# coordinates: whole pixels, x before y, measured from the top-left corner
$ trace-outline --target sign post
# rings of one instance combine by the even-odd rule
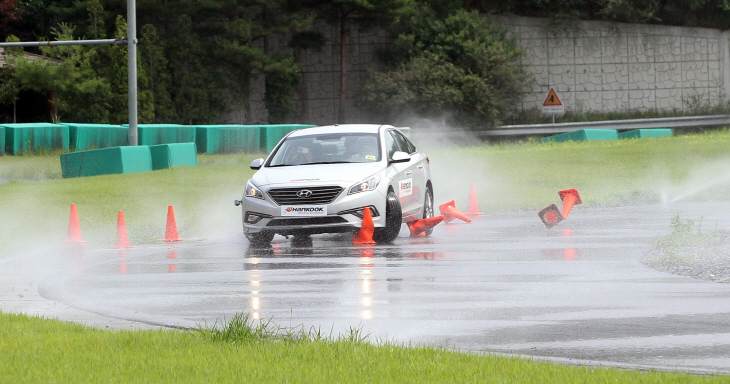
[[[565,112],[564,106],[561,101],[554,89],[551,87],[549,92],[543,103],[543,113],[548,113],[552,114],[553,125],[555,122],[555,114],[561,113]]]

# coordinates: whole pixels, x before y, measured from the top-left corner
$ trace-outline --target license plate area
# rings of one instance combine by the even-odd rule
[[[312,217],[327,216],[327,206],[323,205],[282,205],[281,208],[281,216],[290,217]]]

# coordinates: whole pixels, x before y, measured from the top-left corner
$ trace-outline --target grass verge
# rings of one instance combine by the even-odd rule
[[[629,382],[652,383],[712,383],[727,382],[727,376],[700,376],[678,373],[646,372],[601,368],[569,366],[539,362],[524,359],[456,352],[442,348],[398,345],[391,343],[370,344],[357,335],[335,339],[328,337],[273,337],[254,333],[242,337],[241,332],[250,334],[252,324],[239,324],[212,337],[210,333],[165,331],[103,331],[57,321],[17,315],[0,313],[0,340],[2,381],[11,383],[88,382],[130,383],[135,382],[172,383],[203,382],[228,383],[253,382],[323,383],[342,382],[387,382],[410,383],[438,382],[531,383],[560,382],[564,383]]]

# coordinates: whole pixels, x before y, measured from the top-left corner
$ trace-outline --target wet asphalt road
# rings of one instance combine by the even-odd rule
[[[431,238],[408,238],[406,226],[394,245],[355,248],[345,236],[313,236],[310,244],[276,237],[271,248],[253,249],[240,235],[225,241],[195,240],[173,246],[161,245],[122,250],[101,250],[64,254],[37,283],[39,295],[49,303],[60,303],[89,313],[98,323],[119,321],[187,328],[230,318],[240,310],[287,327],[319,328],[323,333],[336,335],[351,328],[360,328],[376,340],[431,344],[463,349],[545,357],[577,363],[688,370],[698,372],[730,372],[730,286],[667,274],[644,267],[640,262],[654,236],[668,234],[670,218],[679,212],[683,218],[704,219],[703,228],[730,230],[730,203],[686,203],[682,204],[596,208],[575,207],[568,219],[559,226],[545,231],[534,211],[482,216],[470,224],[439,224]],[[64,318],[64,314],[37,308],[32,312]],[[24,311],[19,303],[13,308]]]

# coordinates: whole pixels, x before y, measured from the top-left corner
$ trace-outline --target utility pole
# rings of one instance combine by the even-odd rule
[[[128,145],[133,146],[138,146],[138,129],[137,125],[138,121],[137,100],[137,51],[136,24],[136,0],[127,0],[127,19],[128,31],[127,35],[128,43],[128,116],[129,123],[128,138]]]

